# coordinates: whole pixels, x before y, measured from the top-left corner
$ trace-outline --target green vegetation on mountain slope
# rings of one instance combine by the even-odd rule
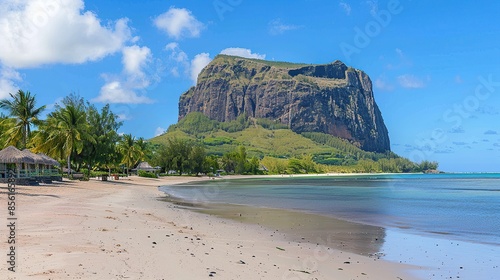
[[[270,120],[262,119],[250,119],[243,115],[228,123],[223,123],[212,120],[200,113],[194,112],[189,114],[177,124],[170,127],[166,133],[149,141],[156,145],[165,145],[174,139],[186,139],[203,145],[207,154],[221,157],[236,150],[241,146],[245,147],[249,157],[255,157],[261,159],[261,164],[268,169],[270,165],[278,166],[274,173],[280,173],[280,161],[285,161],[282,165],[289,167],[290,159],[298,159],[305,161],[309,158],[320,167],[320,171],[351,172],[410,172],[421,171],[418,165],[398,156],[390,151],[383,154],[363,151],[345,140],[322,133],[309,132],[298,134],[286,128],[281,124],[277,124]]]

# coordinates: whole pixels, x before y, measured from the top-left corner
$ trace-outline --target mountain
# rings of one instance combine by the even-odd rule
[[[198,77],[197,84],[182,95],[179,102],[179,121],[192,112],[199,112],[210,118],[219,122],[230,122],[242,115],[257,119],[267,119],[287,127],[296,133],[311,132],[320,132],[344,139],[365,151],[380,152],[390,151],[390,142],[387,129],[373,96],[371,79],[364,72],[347,66],[339,61],[324,65],[311,65],[259,60],[223,55],[218,55],[211,63],[204,68]]]

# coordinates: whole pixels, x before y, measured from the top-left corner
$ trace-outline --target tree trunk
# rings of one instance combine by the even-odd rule
[[[68,179],[70,176],[71,170],[70,165],[71,167],[70,162],[70,155],[68,155]]]

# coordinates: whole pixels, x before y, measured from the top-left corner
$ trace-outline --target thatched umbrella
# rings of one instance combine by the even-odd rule
[[[17,168],[17,176],[20,177],[20,169],[21,164],[33,164],[35,163],[35,159],[28,154],[23,152],[12,146],[10,146],[0,151],[0,163],[12,164],[16,164]]]

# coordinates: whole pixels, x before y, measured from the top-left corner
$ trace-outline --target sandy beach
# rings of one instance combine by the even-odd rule
[[[0,273],[2,279],[396,279],[414,279],[409,273],[413,267],[346,252],[306,242],[291,242],[281,233],[258,226],[220,218],[187,210],[173,204],[158,199],[165,196],[156,188],[161,185],[175,184],[196,180],[207,180],[207,178],[175,177],[152,179],[130,177],[115,181],[66,181],[57,184],[32,187],[18,186],[16,197],[16,272],[8,271],[8,230],[4,225],[0,231],[2,238],[0,249],[2,257]],[[7,206],[6,185],[2,184],[0,199],[1,211],[0,219],[7,224]]]

